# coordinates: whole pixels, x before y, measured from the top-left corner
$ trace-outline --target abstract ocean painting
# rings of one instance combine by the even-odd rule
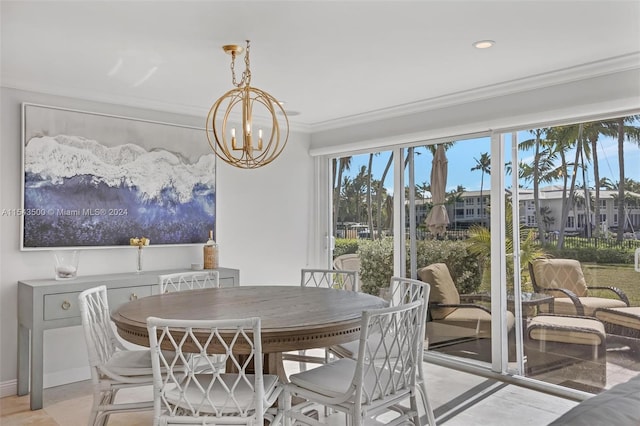
[[[208,148],[203,130],[160,123],[25,104],[23,248],[128,246],[130,237],[148,236],[153,244],[192,244],[206,241],[209,229],[215,229],[216,186],[215,181],[215,155]]]

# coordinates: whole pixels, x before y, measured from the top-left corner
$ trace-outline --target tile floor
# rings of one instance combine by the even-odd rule
[[[508,426],[512,425],[531,426],[545,425],[578,403],[557,397],[431,364],[424,364],[429,386],[429,395],[439,424],[448,426],[501,425]],[[85,381],[48,389],[44,393],[44,409],[30,412],[28,396],[21,397],[13,396],[0,399],[0,425],[5,426],[31,425],[44,426],[86,426],[92,399],[90,381]],[[146,426],[152,424],[152,412],[112,415],[108,426]],[[136,391],[122,390],[118,397],[129,400],[145,395],[150,395],[151,389],[140,389]],[[345,424],[344,419],[338,415],[332,415],[327,423],[337,426]]]

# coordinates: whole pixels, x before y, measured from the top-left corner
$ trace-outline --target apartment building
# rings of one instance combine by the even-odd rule
[[[575,191],[576,196],[573,207],[569,211],[564,227],[565,231],[572,233],[583,233],[589,216],[592,224],[600,223],[602,231],[615,231],[624,221],[625,231],[632,234],[640,230],[640,193],[626,192],[627,197],[638,202],[628,202],[625,211],[624,219],[619,217],[618,208],[617,190],[609,190],[601,189],[599,203],[599,219],[595,218],[596,213],[592,207],[587,210],[584,191],[580,190]],[[446,205],[450,221],[449,230],[465,229],[472,225],[479,224],[488,225],[490,214],[490,198],[487,191],[465,191],[459,195],[459,200]],[[544,227],[548,232],[560,231],[563,200],[563,191],[561,186],[554,185],[540,188],[540,207],[543,211]],[[537,227],[533,189],[521,189],[519,193],[519,215],[521,224],[528,227]],[[416,200],[416,223],[422,224],[427,218],[431,199]],[[592,189],[589,196],[593,200],[596,192]]]

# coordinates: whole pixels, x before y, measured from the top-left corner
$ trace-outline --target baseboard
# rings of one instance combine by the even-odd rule
[[[17,379],[13,379],[15,380],[4,381],[6,382],[0,382],[0,398],[3,398],[8,396],[12,396],[17,394]]]
[[[43,388],[49,388],[90,379],[90,372],[87,366],[79,368],[70,369],[54,373],[48,373],[43,376]],[[17,395],[17,379],[0,382],[0,398]]]

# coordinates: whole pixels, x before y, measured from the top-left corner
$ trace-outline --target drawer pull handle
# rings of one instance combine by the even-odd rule
[[[61,308],[64,310],[69,310],[71,307],[71,303],[69,301],[65,300],[61,305]]]
[[[138,298],[138,297],[136,293],[132,293],[130,296],[130,301],[137,300]]]

